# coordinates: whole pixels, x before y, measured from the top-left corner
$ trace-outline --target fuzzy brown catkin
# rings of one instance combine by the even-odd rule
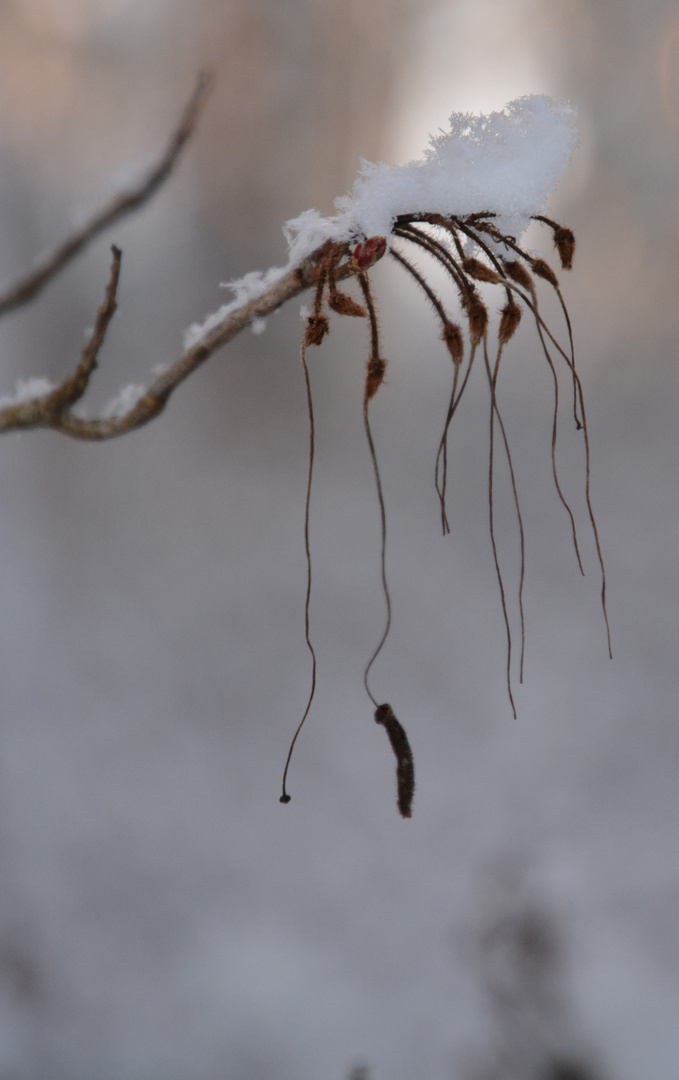
[[[397,762],[397,803],[399,811],[404,818],[410,818],[412,814],[412,802],[415,788],[414,763],[412,752],[405,730],[396,718],[390,705],[385,703],[379,706],[375,712],[375,721],[385,727]]]

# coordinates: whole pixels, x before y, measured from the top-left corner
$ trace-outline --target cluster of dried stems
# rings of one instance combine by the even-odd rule
[[[582,387],[575,365],[571,325],[556,275],[547,262],[520,248],[514,237],[500,233],[490,210],[461,217],[417,212],[397,217],[390,237],[357,238],[353,245],[328,241],[268,289],[224,316],[157,376],[135,404],[118,416],[86,419],[73,411],[87,389],[115,309],[123,253],[114,245],[109,280],[91,332],[75,368],[59,386],[29,400],[18,400],[0,409],[0,433],[30,428],[49,428],[81,440],[102,440],[124,435],[149,422],[162,411],[174,390],[200,365],[256,319],[263,318],[310,287],[315,290],[313,308],[305,326],[301,350],[310,422],[310,448],[305,520],[305,540],[308,571],[305,613],[307,644],[312,656],[311,690],[304,714],[291,742],[283,777],[282,802],[288,802],[286,779],[294,745],[310,709],[316,686],[316,659],[309,633],[311,574],[309,511],[314,454],[314,418],[306,348],[320,345],[331,327],[326,309],[341,315],[368,319],[370,337],[363,406],[364,424],[374,471],[381,517],[381,571],[387,614],[384,632],[364,672],[365,688],[375,708],[375,721],[385,727],[397,760],[398,809],[404,817],[410,817],[414,790],[414,763],[406,734],[388,704],[379,704],[369,686],[369,673],[387,638],[391,623],[391,603],[386,574],[386,515],[379,470],[369,417],[369,405],[384,379],[387,364],[381,353],[378,321],[369,271],[388,252],[419,286],[432,306],[453,365],[452,389],[435,462],[435,482],[444,534],[449,531],[446,505],[448,428],[463,396],[477,354],[481,354],[490,390],[490,445],[489,482],[490,532],[507,634],[507,690],[515,716],[511,681],[512,641],[504,586],[497,554],[493,516],[493,472],[497,431],[508,462],[521,542],[519,601],[521,633],[520,679],[523,673],[524,625],[523,615],[524,535],[511,454],[496,395],[500,360],[520,321],[523,308],[530,312],[555,385],[552,437],[552,470],[558,496],[569,516],[577,559],[582,572],[573,514],[563,494],[557,474],[556,447],[559,388],[555,357],[564,362],[572,379],[574,423],[584,433],[586,501],[601,568],[601,598],[607,630],[605,573],[590,497],[589,441]],[[169,176],[196,125],[209,87],[209,78],[202,74],[164,152],[139,184],[117,196],[0,297],[0,315],[29,302],[103,230],[143,205]],[[466,329],[450,317],[439,295],[402,248],[407,244],[432,258],[448,274]],[[568,337],[568,347],[563,349],[539,313],[535,278],[545,280],[556,293],[564,313]],[[477,283],[495,285],[506,295],[497,330],[494,357],[489,354],[489,315]],[[570,269],[576,242],[571,231],[540,215],[536,218],[551,229],[563,269]],[[362,304],[338,289],[338,283],[352,277],[358,281]],[[469,257],[470,241],[485,258]]]
[[[364,671],[364,685],[375,708],[375,721],[385,727],[397,760],[397,806],[403,817],[411,817],[414,788],[414,760],[407,737],[389,704],[379,704],[370,688],[369,673],[390,632],[392,609],[386,574],[386,512],[368,408],[384,379],[387,365],[380,348],[379,325],[368,272],[388,252],[424,292],[440,325],[440,335],[454,364],[451,394],[436,457],[434,475],[444,535],[450,531],[446,506],[449,427],[466,388],[477,353],[481,355],[490,391],[488,496],[490,535],[506,632],[506,682],[510,705],[516,718],[512,684],[512,638],[505,588],[499,562],[494,523],[494,467],[497,432],[507,460],[520,537],[520,567],[518,597],[521,643],[518,679],[523,680],[525,636],[523,598],[525,559],[524,529],[509,442],[497,399],[497,383],[502,353],[518,327],[524,308],[531,313],[545,359],[553,377],[554,395],[551,448],[552,473],[557,494],[569,518],[577,562],[583,574],[574,518],[559,481],[556,457],[559,392],[556,358],[564,361],[572,381],[574,426],[583,432],[585,451],[585,497],[601,570],[601,599],[610,650],[610,635],[606,610],[606,581],[601,549],[590,497],[590,448],[582,385],[576,368],[571,323],[556,274],[548,263],[524,250],[513,236],[501,233],[490,209],[463,217],[418,212],[397,217],[390,238],[375,236],[355,244],[327,241],[314,255],[318,270],[313,306],[302,337],[301,358],[306,384],[310,429],[310,445],[305,524],[307,562],[306,639],[312,658],[311,689],[303,715],[291,742],[283,777],[282,803],[290,801],[285,782],[294,746],[311,708],[316,686],[316,658],[309,632],[310,571],[309,512],[314,453],[315,431],[310,379],[306,356],[307,346],[319,346],[330,331],[330,320],[325,308],[341,315],[368,318],[369,344],[363,402],[364,425],[374,472],[381,518],[381,569],[387,620],[380,640]],[[430,257],[445,271],[466,328],[450,317],[442,300],[424,274],[402,250],[406,243]],[[567,327],[568,347],[562,347],[539,312],[536,278],[547,282],[558,297]],[[563,270],[571,269],[575,247],[574,233],[544,215],[534,218],[550,228]],[[494,285],[505,294],[491,356],[489,312],[477,284]],[[357,277],[363,305],[338,289],[338,281],[350,275]],[[469,256],[469,249],[478,251],[484,258]]]

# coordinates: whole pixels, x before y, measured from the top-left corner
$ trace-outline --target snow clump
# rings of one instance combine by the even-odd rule
[[[374,236],[388,237],[398,215],[424,213],[463,217],[485,211],[495,214],[494,223],[502,233],[519,239],[534,215],[543,211],[547,198],[557,183],[578,140],[574,107],[542,95],[529,95],[510,102],[503,110],[485,115],[454,113],[450,119],[450,130],[431,137],[422,159],[395,166],[364,161],[350,193],[335,200],[336,215],[325,217],[312,208],[285,223],[283,229],[288,245],[288,263],[283,267],[274,267],[264,273],[256,271],[227,284],[236,297],[200,324],[187,330],[185,345],[189,347],[227,315],[266,290],[328,240],[344,243]]]
[[[56,389],[55,385],[49,380],[43,377],[32,377],[16,381],[14,393],[0,396],[0,408],[5,408],[33,401],[42,397]]]
[[[577,140],[574,107],[536,95],[511,102],[504,110],[487,115],[453,114],[450,119],[450,131],[431,138],[423,159],[395,167],[364,162],[351,194],[337,199],[338,222],[346,222],[366,236],[388,236],[397,215],[422,212],[461,217],[484,211],[494,212],[499,231],[518,238],[528,225],[531,216],[543,210],[548,196],[559,180]]]

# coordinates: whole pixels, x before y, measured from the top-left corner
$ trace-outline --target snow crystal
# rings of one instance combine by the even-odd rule
[[[326,218],[313,208],[305,211],[297,217],[286,222],[282,229],[288,243],[289,257],[289,265],[296,266],[328,239],[341,242],[349,241],[356,233],[355,224],[349,220],[343,221],[338,217]]]
[[[134,407],[146,391],[146,386],[139,384],[128,384],[119,391],[106,405],[102,411],[101,416],[105,419],[114,419],[123,416]]]
[[[242,278],[228,282],[221,283],[222,287],[230,289],[235,295],[234,299],[206,317],[202,323],[196,323],[189,327],[184,336],[184,344],[186,349],[190,348],[205,335],[221,323],[225,317],[241,307],[247,302],[264,293],[278,281],[302,259],[298,259],[296,263],[291,261],[283,268],[273,267],[265,272],[257,271],[251,271]],[[311,248],[309,252],[315,249]]]
[[[267,325],[267,319],[259,317],[255,317],[251,320],[250,327],[251,331],[254,335],[259,336],[265,332]]]
[[[42,377],[31,377],[27,379],[21,379],[16,382],[14,393],[10,395],[4,395],[0,397],[0,408],[4,408],[28,402],[39,398],[51,392],[56,388],[50,380]]]
[[[430,144],[422,159],[398,166],[364,161],[350,193],[335,200],[336,215],[326,218],[313,208],[286,222],[283,229],[288,245],[288,263],[283,267],[274,267],[264,273],[255,271],[225,285],[235,294],[233,300],[185,333],[185,348],[189,348],[235,310],[267,290],[329,239],[342,243],[374,236],[389,237],[394,221],[401,214],[429,213],[464,216],[485,210],[495,214],[494,222],[501,232],[520,238],[534,215],[540,213],[562,173],[577,142],[574,107],[542,95],[530,95],[511,102],[501,111],[483,115],[455,112],[450,119],[450,130],[430,138]]]

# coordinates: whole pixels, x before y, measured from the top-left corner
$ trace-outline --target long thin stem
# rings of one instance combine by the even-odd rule
[[[310,606],[312,575],[312,568],[310,542],[310,503],[315,451],[315,427],[310,377],[306,357],[306,342],[303,337],[300,355],[304,375],[309,422],[309,445],[308,474],[305,507],[304,530],[307,571],[307,584],[305,604],[305,638],[312,660],[311,687],[306,707],[300,722],[291,741],[283,773],[281,803],[288,803],[291,798],[286,789],[286,780],[295,744],[310,711],[315,692],[316,682],[317,659],[310,637]]]
[[[603,614],[606,627],[609,657],[612,657],[611,636],[606,604],[606,577],[602,551],[592,505],[590,488],[591,472],[590,445],[584,402],[584,394],[580,378],[573,362],[565,352],[540,315],[535,302],[512,282],[505,280],[503,283],[520,297],[532,312],[536,321],[536,325],[542,330],[565,361],[571,371],[577,390],[581,413],[583,434],[585,446],[585,467],[586,471],[585,490],[586,502],[601,572],[601,601]]]
[[[588,511],[601,571],[601,601],[606,628],[609,657],[612,658],[611,636],[606,604],[606,578],[602,552],[596,523],[591,502],[590,483],[590,451],[589,436],[586,418],[582,385],[578,375],[573,367],[573,374],[577,387],[582,420],[582,427],[585,445],[586,457],[586,481],[585,492]]]
[[[408,240],[421,247],[435,258],[453,277],[459,290],[463,294],[468,291],[468,283],[462,270],[448,249],[436,239],[428,234],[421,231],[411,224],[404,224],[394,228],[394,234]]]
[[[578,430],[583,426],[578,415],[578,394],[575,376],[575,365],[574,342],[570,317],[556,276],[544,261],[534,259],[511,238],[506,238],[506,246],[510,248],[523,259],[525,263],[534,270],[538,268],[539,276],[543,276],[552,286],[559,300],[567,327],[571,354],[569,367],[570,365],[573,375],[572,383],[573,387],[573,413],[575,424]],[[552,227],[555,231],[560,228],[556,223],[541,215],[535,215],[534,219],[542,222]],[[567,268],[571,268],[569,263]]]
[[[559,386],[557,373],[544,337],[540,323],[536,319],[536,327],[545,357],[553,377],[554,389],[554,401],[551,446],[551,456],[553,479],[558,496],[570,519],[573,542],[580,572],[584,575],[584,571],[579,550],[574,515],[562,491],[558,477],[556,461],[557,430],[559,406]],[[533,291],[533,299],[537,311],[537,300]]]
[[[410,261],[393,247],[389,250],[391,255],[412,276],[430,301],[444,326],[448,320],[446,313],[439,298],[423,276],[419,271]]]
[[[373,704],[377,707],[379,703],[370,690],[368,678],[370,670],[385,644],[391,628],[392,614],[391,598],[386,575],[386,547],[387,539],[385,506],[380,474],[377,459],[369,418],[369,402],[365,398],[363,408],[363,415],[364,425],[374,472],[380,511],[381,533],[381,553],[380,557],[382,586],[385,599],[387,616],[384,630],[379,642],[367,664],[364,673],[364,686]]]
[[[449,405],[437,454],[435,466],[435,485],[441,503],[442,525],[444,536],[450,532],[446,509],[447,463],[448,437],[449,428],[467,384],[470,375],[476,352],[476,345],[472,344],[466,372],[456,396],[456,391],[458,380],[458,370],[455,370]]]
[[[386,512],[381,479],[369,416],[369,403],[376,389],[371,388],[371,368],[380,363],[379,350],[379,333],[376,314],[367,275],[361,272],[358,277],[368,312],[371,330],[371,347],[363,406],[363,419],[376,485],[380,514],[381,543],[380,560],[382,586],[386,607],[386,623],[381,637],[364,670],[364,686],[369,697],[375,706],[379,705],[369,686],[369,673],[384,645],[390,632],[392,617],[392,608],[386,570],[386,555],[387,535]]]
[[[447,516],[446,505],[447,474],[448,468],[448,429],[457,404],[456,397],[459,374],[459,365],[455,365],[449,405],[443,431],[436,456],[434,477],[436,489],[440,503],[442,531],[444,536],[450,533],[450,527]],[[470,366],[473,355],[473,350],[470,359]]]
[[[489,508],[489,523],[491,543],[500,593],[502,610],[506,629],[507,645],[506,675],[508,695],[513,714],[516,720],[517,714],[512,691],[511,678],[511,666],[512,638],[502,574],[499,561],[494,525],[494,421],[496,413],[495,385],[487,354],[486,340],[484,337],[484,360],[489,382],[491,397],[489,440],[489,461],[488,484]]]
[[[392,247],[391,254],[415,280],[430,301],[440,319],[445,341],[447,331],[457,330],[456,340],[460,343],[455,351],[451,350],[454,365],[453,382],[448,410],[443,434],[439,444],[435,466],[435,486],[439,498],[441,510],[442,530],[444,535],[450,532],[446,509],[447,459],[447,431],[458,401],[457,392],[460,368],[462,361],[462,338],[458,328],[451,324],[440,300],[418,269],[406,258]],[[466,383],[471,365],[469,364],[462,389]],[[441,471],[441,481],[438,479]]]
[[[503,350],[503,344],[499,342],[497,354],[492,375],[492,393],[494,401],[495,414],[501,431],[509,472],[519,531],[520,547],[520,570],[518,594],[518,601],[521,636],[521,646],[519,672],[519,682],[523,682],[525,650],[525,621],[523,601],[523,593],[525,577],[525,536],[516,480],[508,439],[503,419],[497,403],[497,381],[500,361]],[[488,357],[485,353],[486,367],[488,372]]]
[[[569,339],[572,369],[575,373],[575,360],[574,341],[570,317],[561,290],[557,286],[555,290],[561,305],[562,310],[566,324]],[[581,419],[578,415],[578,409],[577,386],[575,378],[572,378],[573,396],[573,415],[577,431],[581,429],[583,425]]]

